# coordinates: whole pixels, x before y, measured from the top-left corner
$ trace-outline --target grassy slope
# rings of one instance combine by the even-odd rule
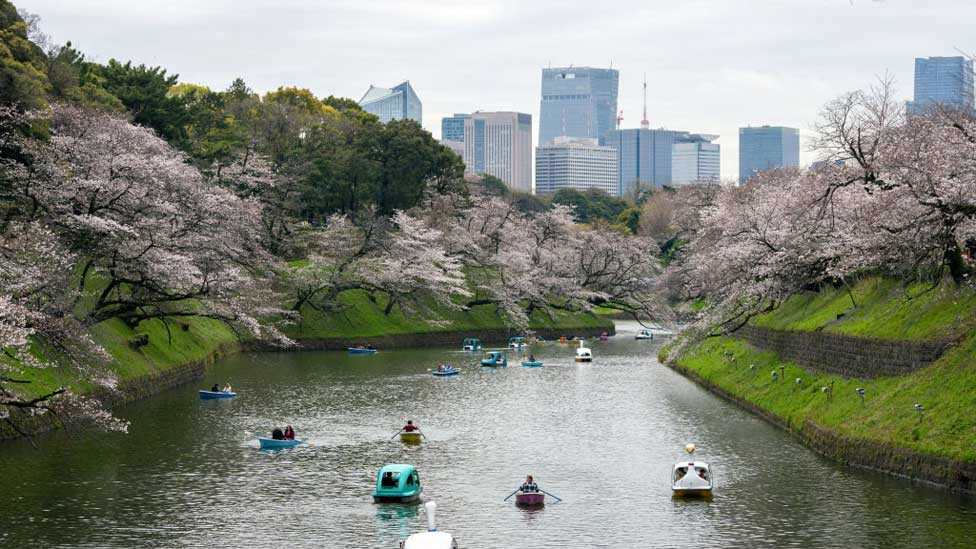
[[[976,292],[947,286],[909,300],[905,299],[906,288],[890,280],[870,279],[857,284],[853,289],[860,308],[840,321],[827,325],[824,330],[864,337],[919,340],[953,338],[961,341],[935,363],[908,376],[870,380],[846,380],[838,376],[811,373],[792,363],[782,363],[774,353],[758,350],[731,338],[711,339],[685,353],[679,360],[680,364],[693,370],[707,380],[766,409],[798,428],[807,419],[848,437],[876,441],[969,462],[976,461],[976,369],[976,334],[972,330],[973,317],[976,312]],[[819,294],[805,294],[791,299],[778,310],[759,319],[755,323],[779,329],[810,330],[826,324],[851,305],[846,292],[830,290]],[[921,423],[913,406],[916,402],[925,405],[925,416]],[[821,389],[834,382],[833,399],[828,401]],[[770,374],[785,365],[784,380],[776,381]],[[867,389],[864,407],[854,390],[859,387]],[[726,361],[723,355],[727,350],[735,353],[736,362]],[[906,290],[913,296],[924,288],[913,287]],[[802,386],[795,383],[795,378],[803,378]]]
[[[374,303],[369,300],[366,293],[361,291],[349,291],[340,295],[340,302],[346,307],[340,314],[326,314],[307,308],[302,311],[302,322],[286,329],[289,336],[300,339],[325,338],[347,338],[380,336],[390,334],[421,333],[486,329],[504,329],[505,325],[494,306],[476,306],[467,311],[452,311],[442,307],[433,307],[434,314],[428,318],[417,315],[406,315],[397,307],[388,316],[383,313],[385,302]],[[566,329],[570,336],[573,328],[595,328],[612,326],[612,322],[592,314],[559,312],[553,320],[545,314],[537,311],[532,316],[532,329],[545,328]],[[451,321],[449,326],[431,325],[426,320]]]

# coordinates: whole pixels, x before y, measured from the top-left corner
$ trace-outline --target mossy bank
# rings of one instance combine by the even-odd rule
[[[64,386],[84,394],[93,394],[111,406],[117,406],[201,378],[208,366],[225,354],[242,350],[264,350],[264,346],[252,341],[241,342],[231,329],[222,322],[204,318],[186,318],[169,324],[169,329],[159,320],[142,321],[135,329],[118,320],[105,321],[89,330],[93,340],[105,349],[111,357],[108,365],[119,381],[116,391],[108,391],[80,378],[74,370],[55,367],[23,369],[17,376],[32,383],[14,386],[23,396],[33,398]],[[479,337],[487,342],[501,341],[517,332],[508,327],[494,306],[484,305],[461,311],[433,308],[423,315],[409,315],[395,308],[389,315],[384,314],[385,302],[370,300],[365,292],[351,291],[339,296],[340,308],[328,314],[310,309],[302,310],[302,320],[288,327],[287,334],[298,342],[298,349],[341,349],[353,343],[369,343],[386,348],[460,343],[464,337]],[[613,322],[593,314],[561,311],[551,317],[537,310],[531,317],[531,330],[545,337],[572,336],[590,336],[613,331]],[[20,415],[11,417],[22,431],[33,434],[62,426],[51,413],[37,416]],[[8,422],[0,422],[0,440],[20,436]],[[44,355],[47,350],[35,344],[34,354]]]
[[[934,289],[921,285],[907,287],[888,279],[868,278],[855,285],[851,291],[832,289],[795,296],[776,310],[754,320],[748,329],[731,337],[712,338],[686,350],[679,356],[668,356],[669,348],[662,349],[661,360],[721,395],[736,402],[797,435],[813,449],[846,464],[874,469],[963,491],[976,493],[976,360],[976,291],[945,284]],[[795,358],[790,360],[763,346],[772,347]],[[898,371],[887,366],[901,360]]]

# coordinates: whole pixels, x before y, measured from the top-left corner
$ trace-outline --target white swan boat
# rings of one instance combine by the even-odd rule
[[[590,348],[584,346],[584,341],[580,339],[579,346],[576,350],[575,355],[575,362],[591,362],[593,357],[592,352]]]
[[[459,549],[457,541],[450,533],[437,531],[435,519],[436,503],[432,501],[425,503],[425,510],[427,514],[428,522],[428,531],[412,535],[399,545],[401,549]]]
[[[692,497],[711,498],[713,488],[713,476],[708,464],[704,462],[691,460],[678,462],[673,467],[671,480],[673,496],[678,497]],[[695,447],[692,443],[685,447],[688,454],[693,454]]]
[[[635,340],[653,340],[653,334],[650,330],[644,329],[635,334]]]

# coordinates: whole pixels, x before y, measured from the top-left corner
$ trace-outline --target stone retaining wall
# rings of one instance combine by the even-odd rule
[[[976,493],[976,463],[967,463],[943,457],[929,455],[908,449],[877,442],[853,439],[835,433],[808,420],[798,430],[782,418],[747,400],[742,398],[703,378],[694,371],[678,364],[674,361],[668,361],[667,366],[691,379],[711,392],[745,409],[796,436],[802,443],[818,453],[845,465],[873,470],[901,477],[912,481],[935,485],[961,492]]]
[[[825,332],[799,331],[785,331],[750,325],[746,325],[731,335],[756,347],[775,352],[781,359],[794,362],[808,369],[850,378],[870,378],[907,375],[936,361],[952,343],[947,341],[927,342],[895,341],[855,337]]]

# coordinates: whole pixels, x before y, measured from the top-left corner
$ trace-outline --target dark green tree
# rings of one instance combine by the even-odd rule
[[[130,62],[122,63],[112,58],[108,64],[100,68],[100,75],[104,80],[105,89],[120,100],[131,113],[135,123],[154,129],[161,136],[177,146],[185,149],[188,145],[186,127],[189,117],[186,108],[185,99],[179,94],[169,94],[170,90],[178,81],[178,74],[168,75],[166,70],[159,67],[135,66]]]

